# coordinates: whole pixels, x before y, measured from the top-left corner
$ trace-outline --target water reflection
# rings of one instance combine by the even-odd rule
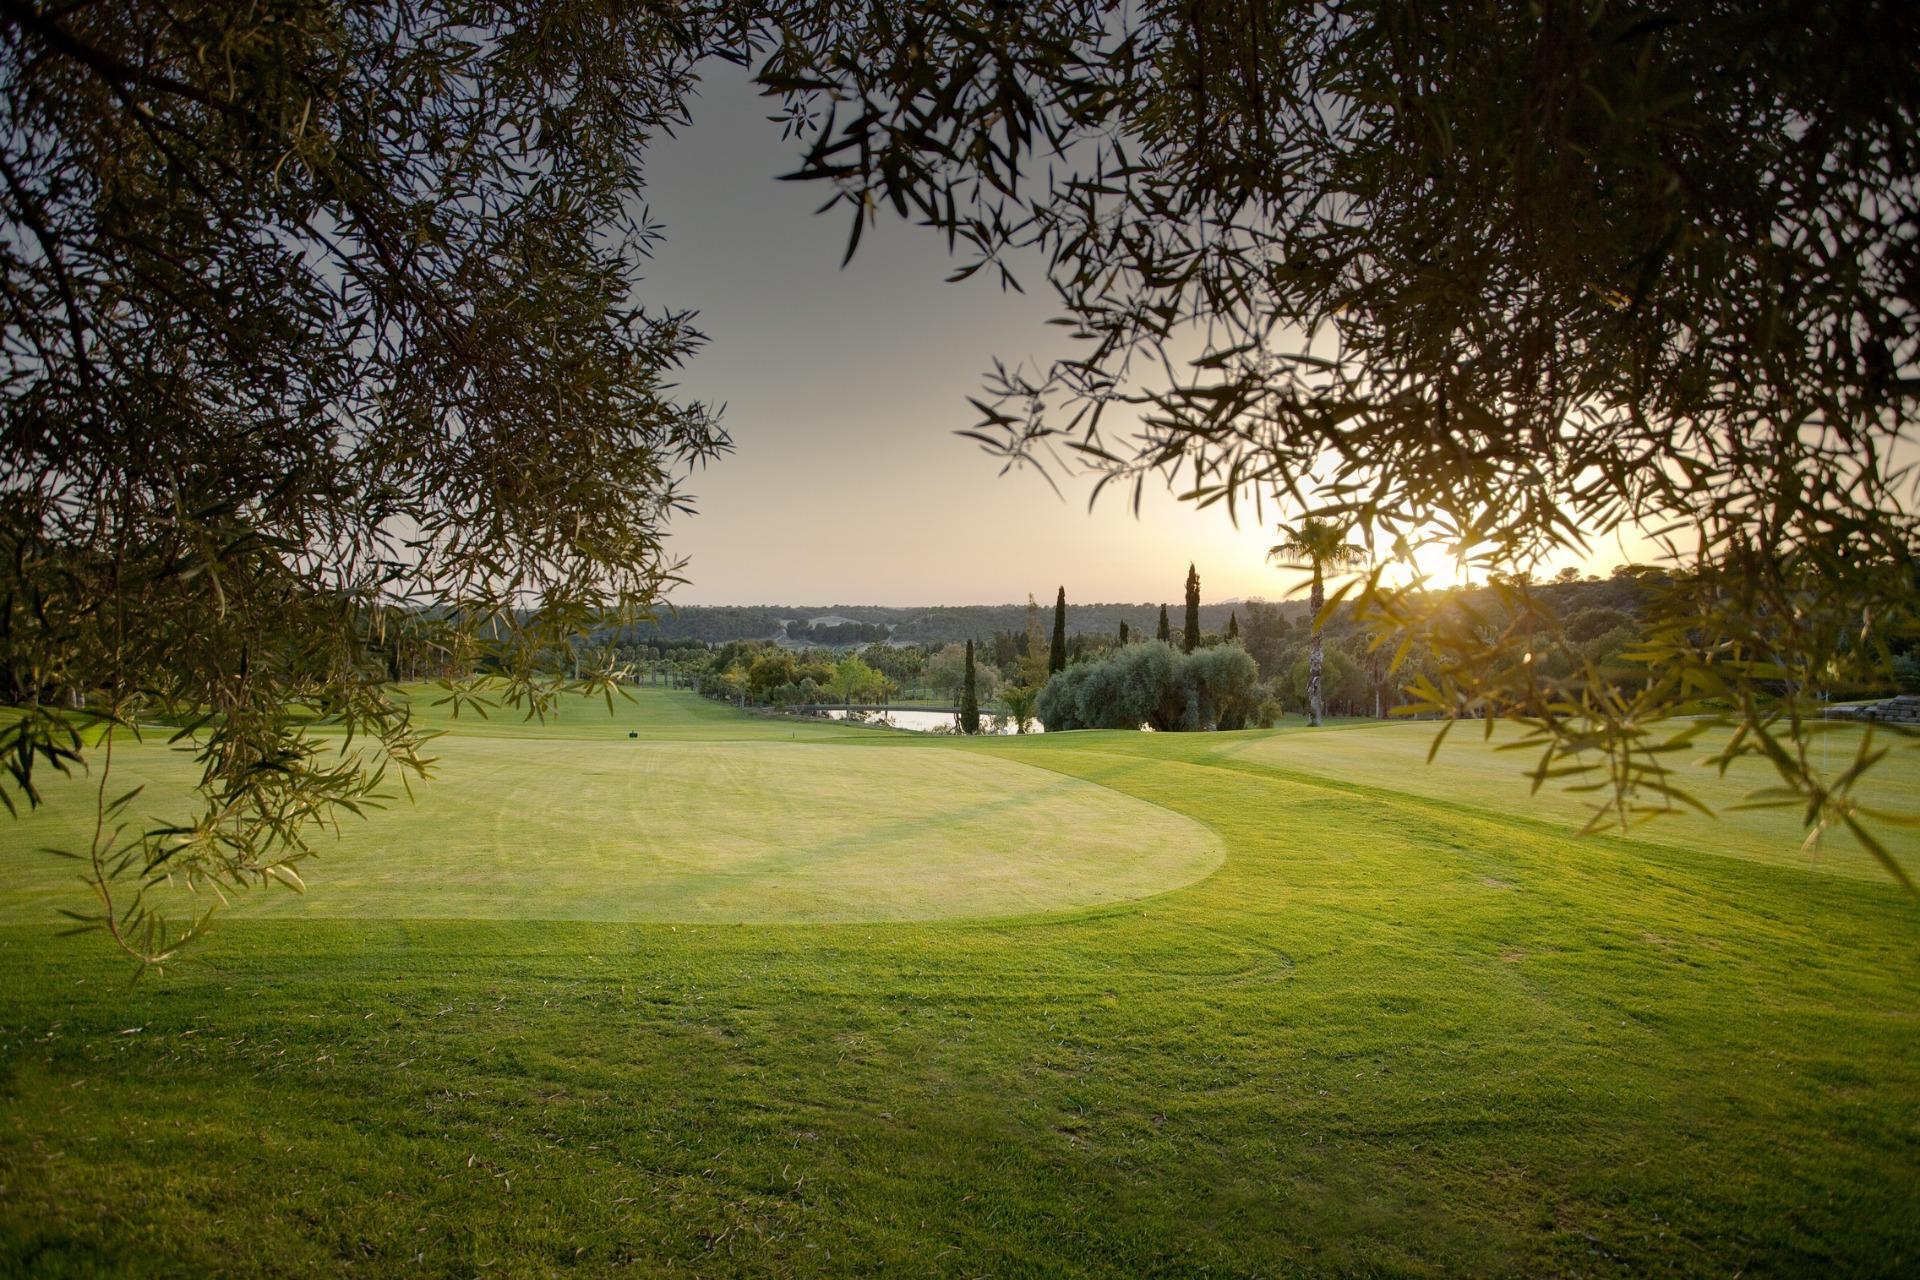
[[[917,732],[936,733],[958,733],[958,715],[953,713],[907,708],[890,708],[883,711],[847,711],[833,708],[824,712],[827,719],[846,720]],[[994,715],[983,712],[981,716],[982,733],[1013,734],[1017,730],[1011,716]],[[1043,726],[1036,720],[1029,723],[1028,733],[1043,733]]]

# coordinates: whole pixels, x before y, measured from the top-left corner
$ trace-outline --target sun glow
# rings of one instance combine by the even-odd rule
[[[1382,548],[1383,580],[1390,585],[1404,586],[1420,580],[1427,588],[1440,589],[1467,584],[1469,577],[1467,568],[1454,547],[1434,536],[1422,539],[1393,540]]]

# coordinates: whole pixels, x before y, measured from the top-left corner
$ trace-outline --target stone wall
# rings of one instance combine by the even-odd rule
[[[1901,695],[1892,699],[1870,705],[1827,708],[1826,718],[1856,720],[1862,720],[1920,726],[1920,695]]]

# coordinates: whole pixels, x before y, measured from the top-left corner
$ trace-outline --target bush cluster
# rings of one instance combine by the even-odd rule
[[[1090,728],[1135,729],[1145,726],[1161,732],[1243,728],[1259,714],[1258,669],[1249,655],[1235,644],[1180,653],[1167,643],[1155,641],[1127,645],[1106,658],[1074,664],[1053,675],[1039,693],[1035,712],[1048,731]]]

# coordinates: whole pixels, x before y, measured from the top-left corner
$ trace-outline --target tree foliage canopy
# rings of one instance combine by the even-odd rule
[[[1281,541],[1269,548],[1268,559],[1306,568],[1311,572],[1314,583],[1319,584],[1327,570],[1349,569],[1365,563],[1367,556],[1365,548],[1346,542],[1347,531],[1339,522],[1315,516],[1308,516],[1293,524],[1280,526]],[[1314,625],[1318,625],[1319,619],[1313,618]]]
[[[1901,0],[1765,5],[1293,3],[1058,0],[1019,6],[979,3],[871,5],[838,22],[806,26],[797,3],[759,78],[791,101],[806,151],[798,176],[831,183],[854,228],[890,209],[930,224],[969,258],[956,274],[1021,272],[1037,261],[1079,349],[1045,368],[999,367],[981,400],[976,437],[1016,462],[1062,452],[1132,490],[1163,476],[1196,503],[1274,502],[1362,530],[1384,563],[1352,596],[1364,613],[1443,657],[1420,694],[1428,710],[1514,716],[1536,729],[1540,778],[1602,767],[1620,816],[1686,801],[1666,765],[1692,741],[1653,724],[1701,695],[1726,700],[1743,728],[1730,750],[1765,754],[1814,831],[1867,818],[1850,793],[1876,746],[1830,777],[1811,764],[1806,707],[1823,685],[1889,665],[1890,646],[1912,627],[1916,530],[1907,460],[1920,377],[1920,75],[1920,13]],[[1426,612],[1419,592],[1388,587],[1386,561],[1439,541],[1480,572],[1521,569],[1635,525],[1669,544],[1642,681],[1629,694],[1589,670],[1552,682],[1514,671],[1489,644]],[[1558,620],[1520,584],[1514,594],[1527,633],[1553,632]]]
[[[92,918],[144,960],[164,959],[179,940],[143,893],[160,882],[293,883],[313,827],[374,799],[390,766],[421,774],[429,764],[405,706],[385,686],[402,652],[430,652],[441,670],[491,672],[504,699],[535,713],[553,693],[554,648],[591,619],[642,610],[676,574],[660,538],[686,469],[726,446],[708,409],[673,397],[672,373],[701,341],[686,315],[643,311],[630,299],[653,229],[639,210],[644,145],[680,120],[695,61],[714,33],[673,7],[506,3],[125,3],[57,5],[10,0],[0,10],[0,436],[0,682],[16,714],[0,727],[8,806],[35,802],[38,769],[67,769],[141,724],[174,726],[199,754],[202,807],[154,830],[103,789],[100,831],[81,857],[100,901]]]

